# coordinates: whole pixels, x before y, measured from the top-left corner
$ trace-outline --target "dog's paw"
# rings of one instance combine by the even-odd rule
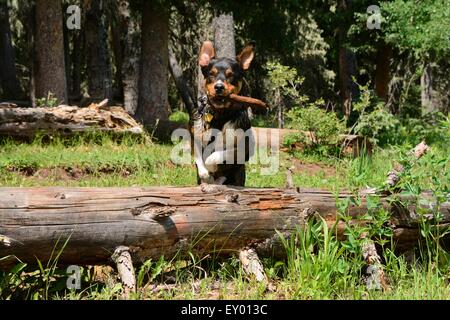
[[[199,168],[198,170],[198,174],[200,179],[202,183],[212,183],[214,180],[215,179],[211,176],[209,170],[205,168]]]
[[[225,186],[212,184],[202,183],[200,186],[202,192],[207,194],[211,194],[215,193],[222,192]]]

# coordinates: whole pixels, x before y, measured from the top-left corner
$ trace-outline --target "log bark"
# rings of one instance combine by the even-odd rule
[[[331,226],[337,222],[336,194],[320,190],[301,190],[230,188],[223,186],[215,193],[203,193],[199,187],[174,188],[168,187],[126,188],[0,188],[0,247],[0,257],[13,256],[30,264],[36,263],[36,257],[42,262],[48,260],[57,241],[63,243],[69,239],[59,259],[59,264],[111,264],[111,255],[117,247],[124,246],[128,247],[134,263],[138,264],[150,258],[158,260],[163,254],[166,259],[180,255],[190,250],[195,253],[219,256],[234,254],[245,248],[254,248],[259,255],[283,255],[285,251],[278,240],[277,231],[288,234],[307,221],[310,216],[320,215]],[[418,227],[419,216],[413,207],[391,206],[383,199],[382,204],[393,213],[389,224],[393,226],[396,249],[403,250],[410,248],[416,244],[420,234]],[[366,213],[365,199],[360,206],[349,206],[348,213],[353,219],[352,223],[358,223],[360,217]],[[439,225],[447,228],[450,224],[450,203],[444,203],[439,207],[443,218]],[[0,268],[7,268],[18,261],[12,258],[0,260]],[[336,235],[341,239],[345,229],[343,223],[337,223]],[[233,202],[226,199],[228,194],[238,195]],[[338,198],[347,198],[351,194],[341,193]],[[428,210],[434,206],[427,206]]]
[[[70,106],[61,106],[53,108],[28,108],[0,107],[0,136],[21,137],[32,137],[39,133],[44,134],[59,134],[65,136],[69,136],[82,132],[93,131],[142,134],[143,130],[139,124],[121,107],[112,107],[104,108],[100,105],[93,104],[86,108],[81,108]]]

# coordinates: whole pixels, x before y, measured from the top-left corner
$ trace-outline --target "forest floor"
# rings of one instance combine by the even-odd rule
[[[149,261],[137,270],[139,291],[133,298],[140,299],[450,299],[450,252],[417,250],[415,260],[405,256],[397,256],[391,246],[385,246],[382,255],[390,290],[368,291],[362,281],[361,273],[363,262],[356,253],[358,243],[338,242],[324,224],[316,223],[299,232],[299,236],[309,240],[296,247],[286,247],[288,259],[284,262],[264,258],[263,263],[267,274],[272,283],[271,289],[246,278],[235,257],[222,262],[210,257],[194,257],[189,261]],[[56,139],[50,142],[19,143],[5,140],[0,142],[0,187],[57,186],[86,187],[115,187],[164,185],[179,186],[191,186],[196,184],[195,165],[177,165],[169,161],[173,145],[147,144],[129,139],[119,142],[105,136],[94,139],[65,141]],[[353,190],[382,185],[395,162],[413,146],[406,145],[375,150],[373,156],[354,159],[344,156],[339,158],[294,152],[290,153],[282,152],[280,156],[280,170],[272,175],[262,175],[259,165],[248,165],[247,187],[284,187],[286,182],[285,167],[294,167],[293,178],[296,188],[321,188],[336,192],[345,189]],[[107,268],[90,267],[83,270],[83,290],[68,290],[61,287],[65,278],[53,270],[23,271],[25,267],[20,265],[9,272],[0,272],[0,299],[117,299],[121,289],[114,271]],[[434,190],[437,184],[449,190],[449,148],[433,147],[415,169],[416,187],[420,190]],[[310,247],[317,248],[314,254]]]

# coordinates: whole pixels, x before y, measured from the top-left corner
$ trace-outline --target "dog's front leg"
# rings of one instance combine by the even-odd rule
[[[207,169],[203,160],[203,133],[201,129],[195,128],[194,131],[193,145],[194,153],[195,165],[196,163],[198,173],[201,183],[213,183],[214,179],[210,174],[209,170]]]
[[[236,148],[232,148],[230,149],[219,151],[217,151],[213,153],[206,159],[205,164],[206,168],[211,171],[215,171],[218,165],[226,163],[229,164],[234,164],[234,160],[236,151]]]

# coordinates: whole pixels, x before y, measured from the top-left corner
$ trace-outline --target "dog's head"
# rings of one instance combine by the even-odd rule
[[[235,59],[223,58],[216,58],[213,43],[209,41],[205,41],[202,46],[200,51],[199,62],[205,81],[205,90],[211,103],[217,108],[225,108],[229,102],[226,98],[231,94],[239,94],[242,87],[242,82],[245,71],[249,68],[254,56],[254,44],[252,43],[246,46],[239,55]]]

